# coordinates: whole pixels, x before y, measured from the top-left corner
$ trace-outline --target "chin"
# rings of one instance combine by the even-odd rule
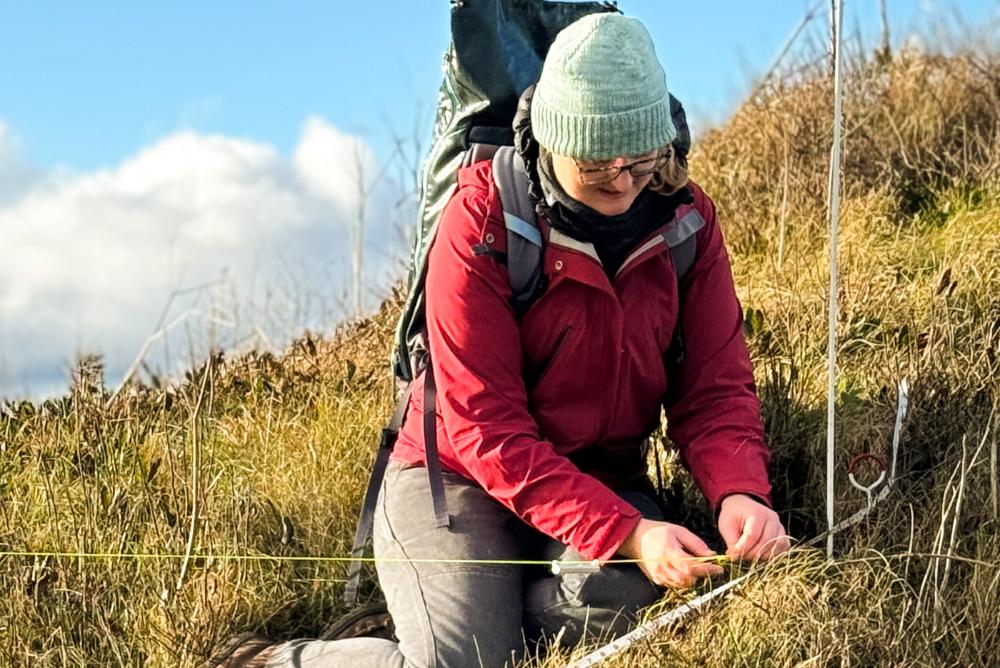
[[[594,210],[605,216],[617,216],[626,213],[630,208],[639,194],[639,191],[633,191],[621,196],[609,196],[599,193],[595,196],[590,198],[591,202],[585,202]]]
[[[617,216],[626,213],[634,200],[629,200],[628,202],[618,203],[601,203],[591,207],[604,216]]]

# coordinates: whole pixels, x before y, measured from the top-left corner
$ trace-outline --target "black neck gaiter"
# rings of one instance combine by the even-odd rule
[[[668,197],[643,188],[627,212],[613,216],[606,216],[569,196],[559,184],[554,174],[550,155],[543,150],[538,161],[538,175],[546,201],[551,212],[550,223],[553,227],[575,239],[592,243],[608,276],[613,277],[629,254],[639,243],[656,229],[671,219],[677,207],[691,200],[690,191],[686,187]]]

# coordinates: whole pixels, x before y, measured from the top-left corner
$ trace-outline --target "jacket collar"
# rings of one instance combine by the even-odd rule
[[[678,245],[697,232],[704,225],[704,221],[693,206],[688,204],[678,207],[672,219],[652,232],[628,255],[615,275],[616,280],[634,267],[649,259],[669,250],[669,248]],[[567,250],[584,256],[589,259],[604,280],[596,279],[593,271],[584,271],[582,276],[571,272],[574,277],[589,283],[610,289],[610,284],[604,271],[597,253],[592,243],[578,240],[544,223],[542,232],[548,236],[548,245],[554,248]]]

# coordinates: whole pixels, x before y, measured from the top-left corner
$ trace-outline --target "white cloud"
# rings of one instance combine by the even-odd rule
[[[372,151],[360,138],[340,132],[336,128],[317,117],[311,117],[306,122],[302,138],[295,152],[294,163],[307,185],[314,193],[329,199],[350,215],[357,204],[359,188],[365,189],[378,179],[379,165]],[[331,156],[339,156],[348,173],[332,171],[330,167]]]
[[[375,174],[380,167],[364,141],[341,133],[320,118],[310,118],[305,125],[293,160],[285,159],[270,145],[243,139],[183,132],[167,137],[113,168],[80,175],[41,174],[20,165],[9,132],[0,124],[0,182],[9,184],[0,196],[0,397],[40,392],[64,380],[74,355],[95,352],[105,354],[109,379],[121,374],[141,347],[174,293],[167,320],[187,319],[154,348],[149,360],[168,373],[186,365],[187,328],[203,350],[208,345],[234,346],[253,338],[276,345],[306,327],[329,328],[341,317],[349,283],[349,223],[357,210],[356,173],[359,158],[366,174]],[[401,190],[384,178],[373,187],[366,210],[365,277],[370,307],[376,303],[378,290],[387,287],[399,258],[406,254],[400,231],[408,213],[395,206]]]
[[[17,140],[1,119],[0,122],[0,207],[27,192],[40,180],[42,175],[22,164],[17,159]]]

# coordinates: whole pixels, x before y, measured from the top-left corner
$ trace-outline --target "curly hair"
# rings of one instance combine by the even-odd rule
[[[649,188],[660,195],[668,196],[677,192],[686,186],[689,179],[688,175],[686,155],[682,155],[672,144],[666,146],[667,160],[664,166],[653,175]]]

